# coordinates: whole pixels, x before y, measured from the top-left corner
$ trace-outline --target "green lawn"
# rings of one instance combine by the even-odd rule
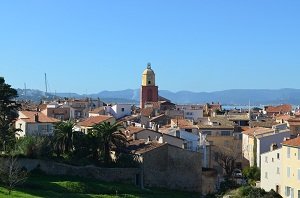
[[[61,176],[51,176],[39,174],[32,174],[28,179],[25,184],[16,188],[9,197],[8,192],[4,187],[0,187],[0,197],[30,198],[45,197],[52,198],[56,197],[69,198],[114,198],[121,197],[136,198],[140,197],[145,198],[150,198],[154,197],[161,198],[169,198],[167,197],[176,198],[184,198],[186,197],[191,198],[196,197],[200,197],[200,195],[196,193],[189,193],[176,191],[172,191],[163,189],[148,189],[142,190],[132,185],[118,183],[114,183],[102,182],[95,180],[71,177]]]

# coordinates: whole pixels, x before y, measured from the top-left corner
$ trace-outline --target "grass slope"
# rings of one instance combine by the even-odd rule
[[[183,198],[187,197],[191,198],[200,196],[196,193],[190,193],[177,191],[173,191],[162,189],[152,189],[142,190],[134,186],[127,184],[102,182],[95,180],[72,177],[60,176],[51,176],[39,174],[33,174],[28,178],[27,182],[13,191],[9,197],[8,192],[4,187],[0,187],[0,197],[27,198],[35,198],[40,197],[51,198],[55,197],[56,198],[116,198],[120,197],[133,198],[141,197],[142,198],[150,198],[154,197],[161,198],[166,198],[170,197],[175,198]]]

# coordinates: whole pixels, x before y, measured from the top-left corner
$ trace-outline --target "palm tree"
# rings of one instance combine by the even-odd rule
[[[62,153],[69,152],[72,150],[73,146],[73,128],[75,124],[73,121],[67,121],[65,122],[60,122],[55,125],[54,134],[54,147],[55,147],[57,152],[57,156],[59,156],[61,152]]]
[[[125,134],[123,134],[121,130],[123,127],[122,125],[118,123],[111,125],[111,124],[107,122],[102,122],[104,123],[95,124],[90,132],[91,135],[96,139],[99,151],[103,154],[104,159],[103,157],[105,163],[109,163],[111,160],[111,156],[110,154],[113,149],[118,152],[120,148],[124,147],[126,144],[127,140]]]

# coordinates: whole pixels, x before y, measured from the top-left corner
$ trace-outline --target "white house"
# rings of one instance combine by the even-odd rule
[[[267,191],[269,191],[272,189],[278,193],[280,193],[281,173],[282,168],[281,167],[281,152],[282,148],[278,149],[276,144],[272,144],[271,146],[270,144],[270,151],[265,153],[261,154],[261,172],[260,187]]]
[[[54,118],[48,117],[40,112],[32,111],[19,111],[19,117],[15,124],[16,129],[20,129],[22,130],[17,132],[17,137],[22,137],[30,135],[52,135],[53,133],[53,127],[55,123],[59,122],[60,121]]]
[[[176,109],[178,110],[182,110],[184,113],[184,118],[190,120],[194,121],[198,121],[199,119],[203,118],[203,106],[201,105],[176,105]]]
[[[261,159],[261,154],[269,151],[270,149],[270,145],[274,143],[278,145],[278,147],[281,147],[281,143],[287,138],[290,138],[290,131],[287,127],[287,124],[277,124],[279,125],[274,125],[271,129],[269,128],[257,127],[249,129],[245,131],[243,131],[243,155],[245,159],[249,160],[250,166],[254,166],[255,162],[258,167],[260,167]]]
[[[108,106],[104,108],[106,108],[106,112],[109,114],[110,114],[117,119],[119,119],[126,116],[131,115],[131,111],[132,105],[130,104],[116,104],[112,106]]]

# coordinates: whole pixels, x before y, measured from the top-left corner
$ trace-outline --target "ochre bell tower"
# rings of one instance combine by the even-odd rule
[[[151,68],[151,64],[149,63],[148,62],[147,66],[142,75],[142,81],[140,97],[140,107],[143,108],[146,102],[158,102],[158,86],[155,85],[155,74],[154,72]]]

